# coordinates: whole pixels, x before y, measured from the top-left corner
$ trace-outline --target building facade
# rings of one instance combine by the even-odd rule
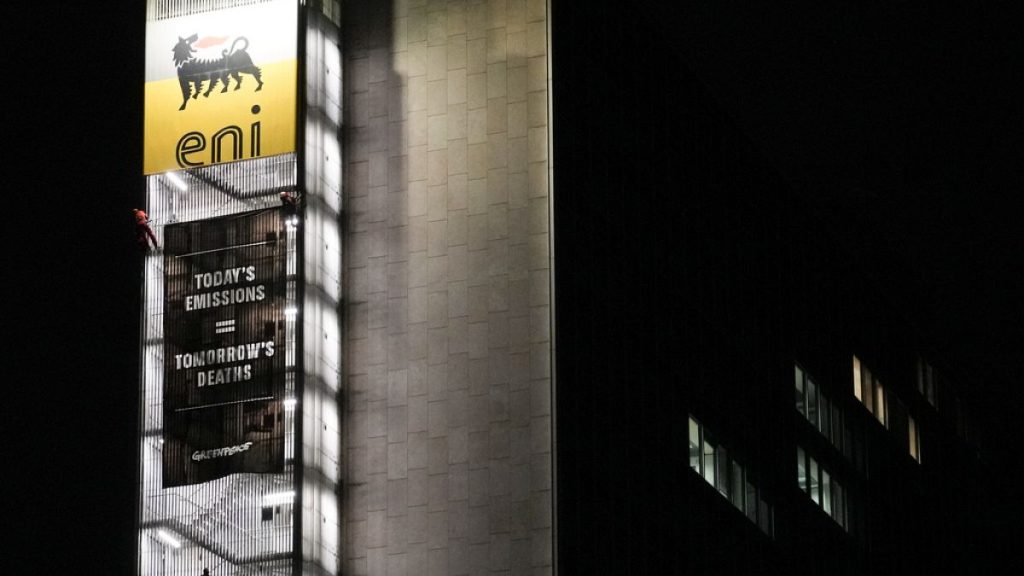
[[[144,258],[138,569],[139,574],[461,574],[495,570],[533,574],[554,572],[553,279],[547,3],[543,2],[296,2],[292,0],[150,0],[147,13],[146,122],[146,202],[143,217],[157,239]]]

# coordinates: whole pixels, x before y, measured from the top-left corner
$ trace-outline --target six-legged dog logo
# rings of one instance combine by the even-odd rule
[[[254,65],[247,51],[249,43],[247,37],[239,36],[233,41],[229,49],[222,50],[219,58],[209,59],[201,59],[196,57],[197,48],[203,48],[210,44],[220,44],[225,38],[204,38],[200,41],[197,35],[193,34],[187,38],[179,38],[172,51],[182,95],[182,102],[178,111],[185,109],[190,98],[197,99],[201,92],[204,97],[208,97],[219,81],[223,86],[220,93],[228,92],[229,77],[236,81],[234,90],[240,89],[242,81],[240,74],[244,73],[252,75],[258,84],[255,91],[260,91],[263,86],[260,69]],[[203,88],[204,82],[209,82],[204,93]],[[244,43],[241,47],[236,49],[239,43]]]

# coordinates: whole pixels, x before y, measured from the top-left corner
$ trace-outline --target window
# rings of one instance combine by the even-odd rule
[[[797,364],[795,371],[796,408],[817,430],[839,450],[842,450],[842,414],[836,403],[830,400],[824,388],[815,384],[810,375]]]
[[[862,376],[862,389],[863,395],[862,400],[863,404],[867,407],[868,411],[874,413],[874,396],[875,396],[872,376],[870,372],[866,367],[862,366],[861,372]]]
[[[843,447],[843,420],[842,413],[837,405],[833,403],[831,420],[832,426],[832,443],[836,449],[842,451]]]
[[[818,400],[817,387],[809,378],[806,383],[807,387],[807,418],[813,426],[818,427]]]
[[[828,515],[832,516],[832,497],[830,476],[828,472],[822,468],[821,471],[821,476],[822,498],[821,503],[823,508]]]
[[[926,401],[937,409],[937,386],[935,374],[932,366],[922,358],[918,358],[918,376],[917,387],[919,392]]]
[[[719,446],[716,461],[716,481],[715,486],[724,496],[729,497],[729,483],[728,476],[729,472],[728,461],[728,454],[724,446]]]
[[[706,481],[713,486],[715,486],[715,446],[707,439],[707,435],[704,433],[703,452],[703,475]]]
[[[847,508],[849,496],[835,476],[802,448],[797,446],[797,477],[799,489],[803,492],[830,517],[846,530],[848,530],[848,517]]]
[[[744,509],[744,498],[745,494],[744,481],[744,471],[741,465],[734,460],[731,462],[730,479],[730,487],[729,492],[733,505],[742,512]]]
[[[857,356],[853,356],[853,372],[854,394],[859,401],[863,402],[862,378],[861,373],[861,367],[860,362]]]
[[[919,463],[921,462],[919,433],[916,422],[912,416],[908,415],[908,432],[909,452],[912,458]]]
[[[884,426],[888,426],[886,406],[887,407],[885,390],[881,382],[876,380],[875,395],[875,415],[879,422]]]
[[[689,450],[690,468],[700,473],[701,448],[700,425],[690,416],[689,421],[688,435],[689,439]]]
[[[854,355],[854,382],[855,394],[862,403],[876,418],[879,422],[888,427],[887,400],[886,389],[878,379],[876,375],[874,378],[867,366]]]
[[[745,490],[745,513],[748,519],[752,522],[757,522],[757,491],[755,486],[746,478],[744,482]]]
[[[795,371],[796,410],[806,416],[805,392],[804,389],[804,376],[803,372],[799,366],[795,366]]]
[[[816,504],[821,504],[819,472],[817,461],[814,458],[810,457],[808,459],[809,464],[808,467],[809,476],[808,485],[811,498]]]
[[[692,470],[712,486],[735,507],[769,536],[773,538],[773,514],[771,506],[766,503],[755,482],[752,481],[748,472],[740,462],[733,458],[725,446],[717,442],[713,438],[696,419],[690,416],[688,420],[688,437],[689,463]]]
[[[826,437],[830,439],[831,431],[831,406],[829,401],[823,392],[820,395],[818,430]]]
[[[797,470],[798,484],[802,492],[808,492],[808,480],[807,473],[806,456],[802,448],[798,447],[797,450]]]

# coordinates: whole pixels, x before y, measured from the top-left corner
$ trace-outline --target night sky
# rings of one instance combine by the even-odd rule
[[[650,9],[651,13],[623,20],[623,35],[634,29],[678,56],[681,73],[696,73],[727,113],[776,166],[801,200],[835,225],[832,241],[866,268],[927,337],[934,339],[969,379],[965,395],[987,432],[990,457],[1020,462],[1020,414],[1024,408],[1024,263],[1019,195],[1024,194],[1024,19],[1003,3],[948,12],[932,3],[899,1],[870,8],[847,2],[810,3],[799,11],[768,5],[707,3],[709,8]],[[134,244],[131,209],[143,203],[142,148],[144,1],[33,3],[23,12],[5,3],[4,112],[4,190],[10,206],[4,231],[3,382],[9,396],[4,405],[4,499],[16,505],[3,523],[16,539],[3,545],[3,565],[13,560],[20,573],[131,574],[135,482],[141,268]],[[609,1],[586,2],[589,18],[613,17]],[[671,82],[673,70],[650,69],[651,82]],[[554,29],[585,20],[567,10]],[[574,91],[556,86],[555,117],[560,92],[570,102]],[[572,183],[561,180],[560,190],[572,191]]]

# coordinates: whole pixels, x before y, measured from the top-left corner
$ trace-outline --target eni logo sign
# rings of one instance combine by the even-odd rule
[[[150,22],[147,27],[144,172],[148,174],[213,165],[292,152],[296,150],[297,38],[296,6],[293,1],[272,0],[258,4]]]
[[[202,59],[196,56],[197,48],[216,48],[227,40],[227,36],[203,38],[200,42],[197,33],[185,38],[179,38],[172,51],[182,97],[179,111],[184,111],[190,99],[208,98],[218,83],[222,84],[221,93],[227,93],[232,79],[236,91],[242,87],[242,73],[252,75],[257,83],[255,91],[260,91],[264,85],[260,69],[254,65],[247,51],[249,40],[243,36],[237,38],[214,59]],[[260,156],[260,122],[256,121],[248,125],[249,147],[245,147],[243,130],[239,126],[231,125],[221,128],[211,135],[209,141],[209,162],[215,164],[247,157],[252,158]],[[181,136],[176,145],[175,157],[179,167],[186,168],[204,165],[203,161],[194,157],[207,149],[208,145],[207,137],[200,131],[191,131]],[[258,115],[261,110],[260,105],[251,105],[252,115]],[[223,151],[227,145],[228,155]]]
[[[228,125],[214,132],[209,139],[209,162],[215,164],[245,158],[244,134],[242,128],[235,125]],[[208,145],[207,137],[201,132],[191,131],[185,134],[178,140],[175,150],[175,157],[179,168],[187,168],[201,166],[205,163],[192,155],[198,155],[207,149]],[[248,158],[255,158],[260,156],[260,122],[256,121],[251,123],[248,128],[249,135]],[[251,109],[252,114],[257,115],[261,110],[259,105],[253,105]],[[224,146],[228,145],[229,157],[224,154]]]

